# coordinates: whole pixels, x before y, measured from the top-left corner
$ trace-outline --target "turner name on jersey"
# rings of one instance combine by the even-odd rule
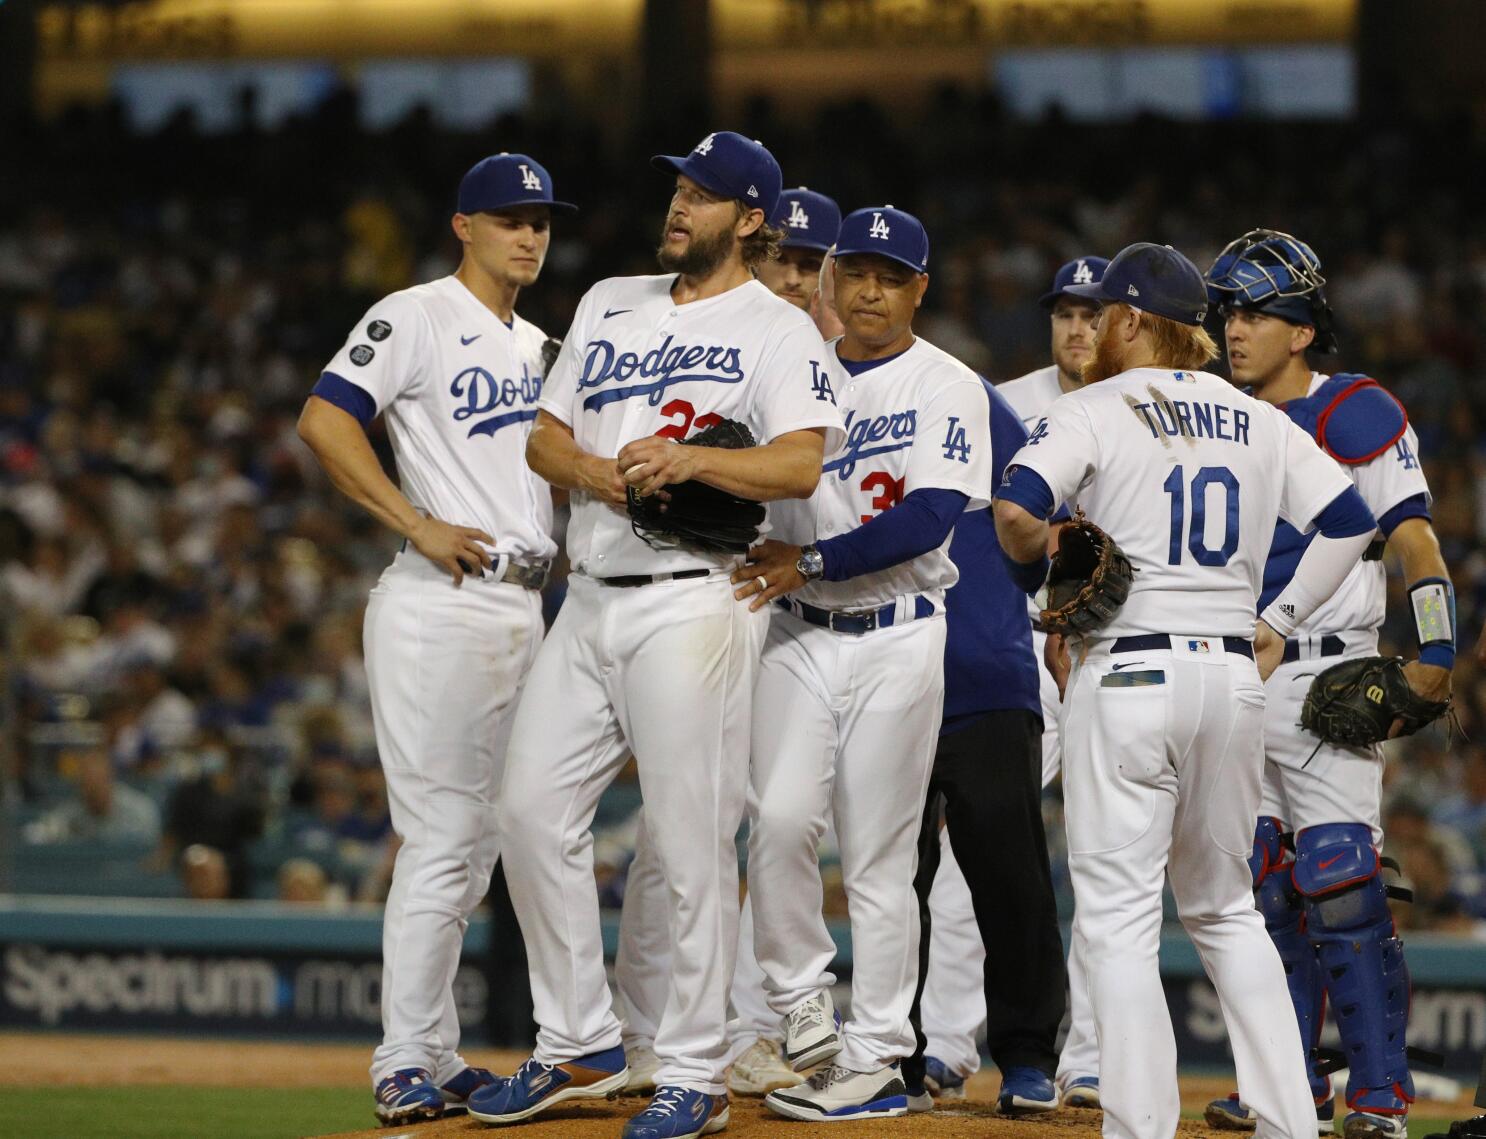
[[[754,281],[706,299],[679,305],[670,297],[675,274],[606,279],[593,286],[580,303],[567,338],[545,384],[539,407],[572,428],[577,445],[594,454],[613,457],[629,442],[653,433],[679,441],[725,417],[746,423],[762,445],[795,430],[824,429],[828,451],[838,445],[842,426],[830,387],[818,383],[826,353],[818,332],[807,316]],[[736,558],[686,549],[655,550],[634,535],[626,512],[587,494],[575,492],[568,536],[570,561],[579,571],[597,577],[670,572],[731,564]]]
[[[546,338],[542,330],[515,314],[507,327],[453,275],[391,294],[369,310],[324,371],[363,390],[385,418],[402,490],[417,509],[452,524],[479,527],[496,538],[494,551],[522,560],[550,558],[557,551],[551,536],[551,491],[527,466],[523,452],[542,387],[541,348]]]
[[[915,490],[939,487],[967,495],[967,510],[988,506],[992,470],[988,399],[979,377],[952,357],[920,338],[906,352],[853,376],[835,355],[836,341],[827,346],[833,386],[845,417],[845,442],[827,455],[817,491],[810,500],[775,503],[773,518],[782,538],[800,545],[854,530],[892,507]],[[794,595],[802,602],[832,609],[875,607],[901,597],[922,594],[942,610],[943,593],[958,580],[958,572],[948,556],[949,537],[939,548],[888,569],[841,582],[813,581]]]
[[[1212,374],[1139,367],[1056,399],[1012,463],[1040,474],[1057,500],[1081,508],[1121,546],[1137,571],[1126,603],[1101,634],[1176,633],[1251,636],[1264,566],[1278,516],[1303,532],[1348,483],[1342,470],[1283,412],[1250,397]]]

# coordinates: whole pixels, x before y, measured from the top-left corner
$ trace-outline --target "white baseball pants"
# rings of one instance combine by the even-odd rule
[[[837,1063],[856,1071],[874,1071],[914,1052],[915,1042],[909,1016],[917,979],[918,915],[913,883],[917,840],[942,714],[945,623],[939,616],[852,636],[813,626],[784,611],[776,611],[765,647],[754,706],[754,740],[750,790],[749,882],[754,912],[757,958],[764,972],[769,1004],[780,1017],[835,981],[828,969],[836,950],[824,920],[817,848],[830,814],[835,820],[853,937],[852,1002]]]
[[[1068,837],[1077,908],[1074,928],[1082,946],[1099,1043],[1103,1134],[1109,1139],[1171,1139],[1180,1113],[1175,1042],[1158,968],[1162,880],[1168,875],[1182,920],[1218,993],[1232,1044],[1241,1099],[1259,1116],[1257,1138],[1309,1139],[1316,1128],[1303,1051],[1277,953],[1253,904],[1248,861],[1260,788],[1264,694],[1253,661],[1210,638],[1194,641],[1201,651],[1183,647],[1110,655],[1106,640],[1074,668],[1062,728]]]
[[[534,1056],[553,1065],[622,1043],[606,977],[593,872],[591,824],[598,798],[631,751],[637,760],[647,827],[667,888],[667,928],[673,952],[667,999],[655,1035],[659,1083],[720,1095],[725,1089],[727,1007],[739,918],[735,837],[745,802],[753,690],[768,616],[735,601],[726,573],[620,589],[574,574],[567,599],[534,665],[513,731],[499,807],[508,883],[527,947],[538,1036]]]
[[[508,735],[525,678],[542,640],[543,625],[539,593],[487,577],[466,577],[461,587],[416,551],[401,552],[372,591],[364,620],[364,647],[378,752],[385,773],[392,824],[401,841],[384,915],[381,1015],[385,1035],[370,1067],[373,1085],[400,1068],[424,1068],[442,1083],[466,1066],[457,1053],[461,1033],[451,989],[469,916],[486,892],[499,852],[496,803]]]
[[[969,888],[952,850],[947,828],[940,828],[940,861],[929,896],[931,923],[929,962],[920,1008],[927,1055],[937,1057],[954,1073],[968,1077],[980,1069],[980,1053],[976,1038],[986,1019],[984,962],[985,954]]]

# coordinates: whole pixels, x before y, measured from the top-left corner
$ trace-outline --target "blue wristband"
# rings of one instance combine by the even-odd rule
[[[1039,559],[1031,563],[1022,563],[1014,561],[1008,555],[1005,559],[1010,575],[1016,585],[1029,595],[1034,595],[1041,587],[1046,580],[1050,567],[1050,558],[1044,553]]]
[[[1455,650],[1453,646],[1438,644],[1433,644],[1422,647],[1419,654],[1419,661],[1424,664],[1444,668],[1448,670],[1453,669],[1455,657]]]

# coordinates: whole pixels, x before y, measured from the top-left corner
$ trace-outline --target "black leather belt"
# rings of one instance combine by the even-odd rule
[[[625,575],[594,578],[602,585],[621,588],[629,588],[661,583],[669,581],[694,579],[708,576],[711,570],[699,568],[697,569],[651,575]]]
[[[1345,651],[1345,644],[1341,637],[1333,634],[1321,636],[1318,646],[1312,640],[1312,649],[1309,658],[1341,656]],[[1300,641],[1295,638],[1288,638],[1285,643],[1282,663],[1292,663],[1302,659]]]
[[[777,605],[810,624],[850,635],[861,635],[874,630],[894,626],[896,619],[896,603],[890,603],[874,610],[856,611],[829,610],[799,602],[791,602],[781,598],[775,601]],[[932,616],[935,612],[934,604],[922,596],[914,597],[914,612],[909,619],[914,620]]]
[[[1116,639],[1108,650],[1112,653],[1118,653],[1167,650],[1183,645],[1190,647],[1200,643],[1220,641],[1225,651],[1254,659],[1253,645],[1250,641],[1236,636],[1212,637],[1182,637],[1163,634],[1149,634],[1120,637]]]
[[[514,584],[530,590],[541,590],[547,583],[550,572],[550,563],[541,563],[530,565],[510,562],[499,580],[503,583]]]

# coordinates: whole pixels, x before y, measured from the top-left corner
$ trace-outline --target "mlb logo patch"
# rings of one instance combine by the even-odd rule
[[[1206,654],[1211,651],[1209,642],[1204,639],[1189,639],[1187,642],[1188,651],[1199,654]]]

